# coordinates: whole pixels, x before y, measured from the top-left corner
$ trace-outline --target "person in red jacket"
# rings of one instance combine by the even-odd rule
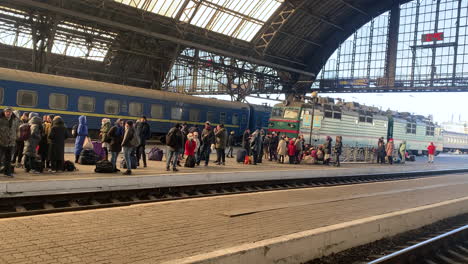
[[[185,167],[192,167],[192,169],[195,165],[195,149],[197,148],[197,144],[196,141],[195,141],[192,133],[188,133],[187,137],[187,141],[185,143],[185,150],[184,154],[188,157],[186,157]]]
[[[291,139],[289,142],[288,146],[288,150],[289,162],[290,164],[294,164],[295,162],[296,151],[296,147],[295,143],[296,139]]]
[[[434,158],[436,147],[433,142],[431,142],[427,149],[428,151],[428,163],[432,163],[434,162]]]

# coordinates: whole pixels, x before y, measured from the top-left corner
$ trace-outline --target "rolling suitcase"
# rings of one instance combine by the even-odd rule
[[[245,149],[239,149],[236,154],[236,161],[239,163],[243,163],[245,159],[245,157],[247,153]]]

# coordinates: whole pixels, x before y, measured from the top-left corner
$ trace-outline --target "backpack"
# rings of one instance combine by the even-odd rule
[[[171,129],[167,135],[166,136],[166,145],[172,147],[178,146],[177,145],[177,140],[176,129]]]
[[[74,164],[74,163],[69,160],[65,161],[63,167],[65,172],[66,171],[73,171],[77,170]]]
[[[72,133],[72,137],[77,137],[77,134],[78,124],[74,124],[72,128],[71,135]]]
[[[96,163],[99,159],[98,155],[91,149],[83,149],[80,155],[79,159],[79,163],[82,165],[95,165]]]
[[[109,161],[105,160],[100,160],[102,161],[98,161],[96,164],[95,172],[98,173],[112,173],[114,172],[114,168],[113,164]]]
[[[162,161],[163,155],[163,151],[157,147],[153,147],[148,154],[149,157],[148,158],[149,160]]]
[[[25,123],[26,124],[21,124],[19,128],[19,135],[18,140],[21,141],[25,141],[29,139],[31,135],[31,128],[29,124]]]

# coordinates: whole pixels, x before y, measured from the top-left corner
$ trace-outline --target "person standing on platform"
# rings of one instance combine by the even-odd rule
[[[406,141],[404,140],[401,144],[399,148],[399,152],[401,159],[401,163],[404,164],[406,160]]]
[[[385,145],[384,138],[382,137],[378,139],[377,154],[377,163],[384,164],[385,162]]]
[[[64,156],[65,148],[65,141],[68,137],[68,132],[65,126],[63,119],[59,116],[55,116],[52,122],[52,126],[48,138],[50,143],[49,148],[49,155],[48,159],[50,160],[51,164],[51,172],[54,173],[58,171],[63,171]]]
[[[287,150],[289,158],[289,164],[295,164],[296,147],[295,145],[296,139],[294,138],[290,140],[288,145]]]
[[[251,136],[250,143],[251,150],[253,163],[251,164],[256,165],[259,161],[260,157],[262,154],[261,150],[262,146],[262,142],[261,137],[260,130],[257,129]]]
[[[30,133],[29,138],[25,141],[23,153],[25,154],[24,163],[26,172],[36,173],[40,173],[40,171],[37,171],[35,168],[37,153],[36,149],[40,142],[43,134],[43,128],[42,121],[38,114],[33,112],[29,114],[29,119],[28,123],[30,127]]]
[[[247,128],[244,132],[243,134],[242,141],[242,146],[246,151],[246,155],[249,156],[251,155],[250,148],[250,129]]]
[[[227,131],[224,127],[224,124],[221,124],[217,126],[215,133],[215,145],[217,156],[216,164],[219,165],[225,165],[225,151],[227,143],[227,139],[228,135],[227,136]]]
[[[44,115],[43,118],[43,128],[41,138],[39,145],[39,154],[41,159],[42,165],[43,168],[50,169],[50,162],[48,158],[49,156],[49,148],[50,142],[48,138],[49,133],[50,135],[50,130],[52,125],[51,120],[49,115]]]
[[[139,144],[138,138],[135,131],[133,124],[133,121],[128,121],[126,122],[124,136],[122,142],[122,146],[126,163],[127,169],[123,174],[126,175],[131,175],[132,173],[131,168],[132,170],[132,153],[134,150]]]
[[[200,157],[197,162],[198,166],[203,158],[205,161],[205,166],[208,166],[209,162],[210,154],[211,150],[211,146],[214,142],[215,134],[214,136],[213,130],[211,126],[209,121],[205,122],[205,127],[202,132],[201,139],[202,148]]]
[[[230,158],[234,158],[233,154],[233,150],[235,143],[235,131],[231,131],[229,136],[228,139],[228,148],[227,157]]]
[[[329,165],[330,163],[331,156],[332,150],[332,138],[329,136],[328,135],[324,144],[324,165]]]
[[[303,149],[303,136],[301,135],[299,135],[295,142],[295,146],[296,150],[295,159],[296,164],[299,164],[301,160],[301,156]]]
[[[269,161],[277,161],[278,159],[277,151],[279,142],[279,138],[274,131],[273,133],[272,131],[270,142],[269,150],[270,152]]]
[[[75,142],[75,163],[79,163],[78,162],[83,146],[85,140],[88,135],[88,128],[86,116],[83,115],[79,117],[79,124],[77,130],[77,136]]]
[[[436,151],[436,147],[432,141],[427,148],[428,152],[428,163],[432,163],[434,162],[434,158]]]
[[[196,145],[196,147],[194,151],[195,164],[195,166],[199,158],[200,152],[200,145],[201,145],[199,137],[199,133],[196,131],[192,133],[193,135],[193,140],[195,141]]]
[[[16,144],[16,139],[18,134],[20,122],[19,123],[19,118],[14,115],[12,108],[6,107],[0,115],[0,157],[2,157],[2,162],[4,166],[4,175],[8,177],[13,177],[13,169],[11,165],[11,161],[13,149]]]
[[[23,113],[23,114],[20,119],[20,124],[18,134],[17,136],[15,150],[12,161],[12,164],[15,164],[15,167],[18,168],[22,167],[21,162],[22,162],[24,146],[25,138],[22,138],[21,131],[21,127],[23,127],[23,131],[25,130],[29,132],[23,132],[28,134],[30,133],[28,122],[28,117],[27,113]]]
[[[268,134],[264,137],[263,142],[263,157],[265,160],[269,159],[269,155],[270,151],[271,136],[272,135]]]
[[[111,120],[107,118],[103,118],[101,121],[100,135],[100,139],[102,144],[102,147],[105,153],[105,160],[108,160],[108,156],[110,147],[110,143],[109,145],[111,139],[108,135],[109,130],[110,132],[111,126]]]
[[[147,167],[146,153],[145,150],[146,142],[151,136],[151,132],[149,124],[148,125],[146,116],[142,116],[139,121],[136,125],[136,135],[138,136],[140,144],[136,147],[137,165],[138,167],[140,163],[140,159],[142,159],[144,167]]]
[[[182,133],[183,137],[183,145],[185,145],[185,143],[187,140],[187,136],[189,132],[189,128],[186,122],[184,122],[181,127],[180,129]],[[179,151],[179,161],[178,165],[180,166],[180,160],[184,159],[184,155],[185,151],[183,146]]]
[[[186,158],[185,165],[183,166],[192,168],[194,167],[196,162],[195,157],[195,151],[197,148],[197,144],[194,138],[193,133],[188,133],[187,136],[187,140],[185,143],[185,152]]]
[[[386,154],[389,164],[392,165],[393,163],[393,157],[394,147],[394,143],[392,138],[390,138],[387,143],[386,148]]]
[[[340,157],[342,153],[342,145],[343,147],[342,140],[342,136],[336,136],[336,140],[334,148],[334,151],[336,158],[335,166],[340,167]]]
[[[117,162],[118,156],[122,149],[121,145],[123,138],[124,135],[123,120],[119,119],[117,119],[114,126],[109,130],[108,134],[108,138],[110,138],[110,144],[109,144],[111,155],[111,164],[112,162],[114,168],[114,172],[118,172],[120,171],[117,167]]]
[[[180,129],[181,128],[180,124],[175,124],[175,126],[169,130],[169,131],[166,136],[166,145],[168,146],[166,160],[166,170],[170,172],[170,166],[172,161],[172,169],[174,172],[178,171],[177,166],[178,162],[179,150],[183,148],[184,145],[183,140],[183,135]]]
[[[284,159],[288,152],[288,146],[287,142],[285,138],[285,136],[282,136],[278,143],[277,151],[278,157],[278,162],[280,163],[284,163]]]

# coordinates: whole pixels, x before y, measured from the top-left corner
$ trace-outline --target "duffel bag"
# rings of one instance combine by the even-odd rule
[[[96,162],[96,166],[95,171],[97,173],[112,173],[114,172],[114,168],[112,163],[109,161],[105,160],[101,160],[101,161]]]

